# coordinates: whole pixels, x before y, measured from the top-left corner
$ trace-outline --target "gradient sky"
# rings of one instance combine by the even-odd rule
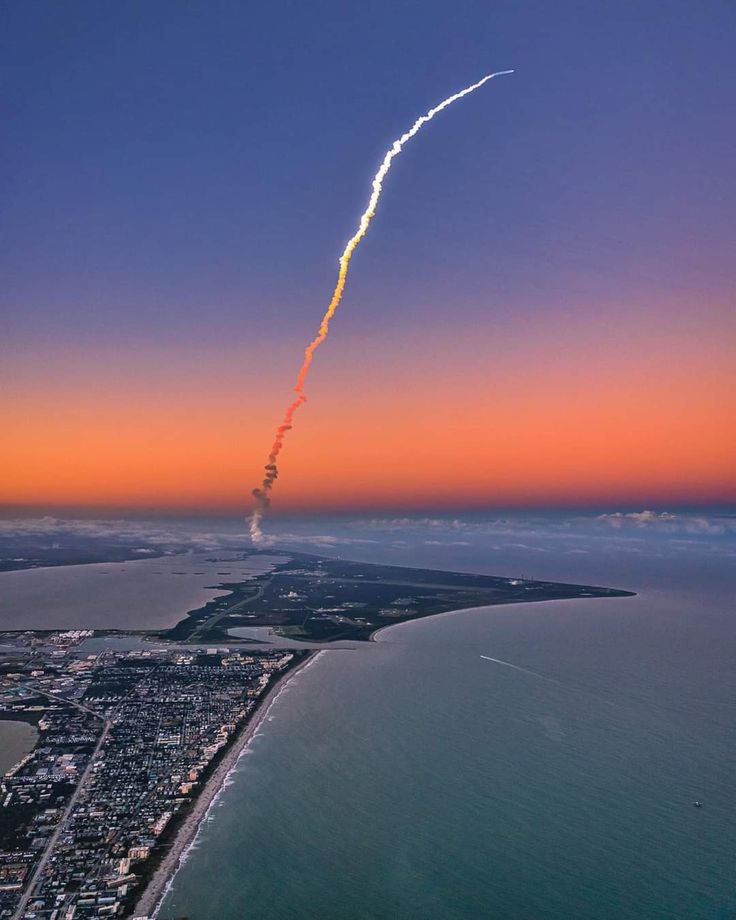
[[[312,338],[334,285],[337,258],[367,200],[371,178],[388,145],[431,105],[492,70],[515,69],[437,117],[394,163],[377,216],[351,265],[346,296],[308,382],[308,400],[287,443],[273,500],[279,509],[723,501],[736,499],[734,267],[733,262],[736,7],[730,2],[431,2],[171,2],[72,2],[6,4],[0,41],[5,129],[2,156],[2,431],[0,504],[247,508],[308,339]]]

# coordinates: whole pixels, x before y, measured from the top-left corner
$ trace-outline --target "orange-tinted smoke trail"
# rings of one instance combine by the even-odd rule
[[[393,159],[401,152],[405,143],[417,134],[423,125],[452,103],[473,92],[495,77],[513,73],[512,69],[487,75],[480,80],[447,98],[416,120],[410,129],[394,142],[387,152],[372,182],[372,192],[367,206],[360,219],[357,230],[348,242],[339,260],[339,273],[333,294],[322,320],[317,334],[307,346],[294,389],[297,397],[287,409],[282,424],[278,427],[265,470],[265,475],[260,487],[253,490],[257,505],[250,518],[250,535],[254,544],[266,543],[260,522],[270,502],[270,493],[278,476],[277,459],[282,448],[286,434],[293,426],[293,419],[297,410],[306,400],[303,389],[316,350],[328,336],[330,322],[342,299],[350,261],[355,250],[365,235],[375,214],[382,190],[382,184],[392,164]]]

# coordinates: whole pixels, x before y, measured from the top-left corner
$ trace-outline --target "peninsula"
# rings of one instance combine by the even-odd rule
[[[362,563],[301,553],[290,552],[271,572],[237,583],[225,582],[217,586],[230,592],[193,611],[172,629],[157,633],[157,637],[175,641],[226,642],[237,638],[239,628],[268,627],[281,637],[312,642],[332,642],[336,640],[366,641],[378,630],[397,623],[460,609],[546,600],[631,596],[631,592],[612,588],[541,581],[520,577],[510,578]]]
[[[565,598],[618,597],[632,593],[616,589],[359,563],[309,554],[272,552],[267,572],[245,580],[219,583],[217,597],[167,630],[84,629],[0,631],[0,719],[33,721],[40,734],[33,750],[6,773],[2,781],[0,819],[0,915],[15,920],[151,916],[207,810],[260,721],[277,685],[313,658],[312,646],[326,647],[338,640],[363,643],[385,626],[453,610]],[[224,561],[218,575],[226,579],[231,572]]]

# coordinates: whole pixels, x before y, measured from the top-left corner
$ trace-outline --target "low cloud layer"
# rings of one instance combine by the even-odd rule
[[[133,545],[134,552],[144,555],[161,548],[192,549],[205,551],[242,545],[244,541],[243,532],[233,532],[197,529],[189,522],[133,521],[118,519],[90,520],[84,519],[64,519],[48,516],[37,518],[12,518],[0,519],[0,539],[6,544],[14,538],[23,539],[49,540],[58,543],[73,540],[105,541]]]
[[[592,534],[612,531],[645,531],[664,534],[686,534],[706,536],[721,536],[736,535],[736,516],[730,515],[643,510],[632,512],[617,511],[595,515],[521,515],[514,517],[496,517],[480,520],[473,516],[467,519],[434,517],[404,517],[377,519],[358,519],[352,523],[355,528],[385,532],[428,531],[434,534],[440,531],[449,534],[519,535],[541,532],[576,538],[585,533]]]
[[[663,533],[681,533],[718,536],[736,533],[736,518],[725,516],[712,516],[644,510],[640,512],[617,512],[598,515],[595,520],[617,530],[634,529],[656,531]]]
[[[325,549],[355,546],[394,546],[398,548],[415,546],[459,548],[480,545],[491,551],[510,549],[547,553],[551,547],[564,552],[586,553],[587,547],[609,545],[631,552],[644,541],[665,543],[674,551],[694,545],[724,552],[733,550],[736,533],[736,515],[644,510],[638,511],[615,511],[598,514],[526,514],[482,517],[476,514],[459,517],[424,516],[323,520],[317,525],[307,518],[272,522],[272,545]],[[119,519],[75,520],[48,517],[0,519],[0,542],[8,553],[15,540],[64,545],[77,541],[107,542],[129,547],[129,551],[142,556],[157,552],[192,550],[249,550],[245,521],[173,520],[132,521]]]

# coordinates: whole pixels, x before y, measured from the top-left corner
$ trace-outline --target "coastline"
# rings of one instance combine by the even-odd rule
[[[28,757],[35,748],[39,735],[38,727],[32,720],[22,719],[0,718],[0,778],[8,773],[16,770]]]
[[[178,829],[167,851],[147,882],[135,904],[131,916],[155,919],[189,848],[193,843],[204,821],[220,794],[226,787],[228,777],[267,716],[274,701],[292,678],[315,661],[322,652],[330,649],[330,642],[325,642],[321,648],[304,649],[305,655],[304,659],[278,676],[258,703],[237,737],[209,778]],[[433,619],[471,610],[483,610],[482,606],[441,612],[427,617],[419,617],[379,627],[370,634],[369,642],[381,641],[375,638],[381,633],[426,619]],[[507,601],[489,606],[503,606],[520,603],[533,604],[549,602],[549,598],[535,601]]]
[[[431,614],[426,616],[410,618],[394,623],[389,623],[378,627],[368,637],[369,642],[380,642],[379,635],[390,630],[427,620],[454,615],[460,613],[465,613],[484,610],[495,607],[536,605],[540,604],[567,603],[580,600],[616,600],[625,597],[635,597],[640,592],[627,590],[623,595],[605,597],[591,597],[583,596],[568,598],[549,598],[527,599],[523,598],[507,600],[479,606],[463,607]],[[328,649],[329,645],[325,643]]]
[[[260,700],[231,746],[206,782],[177,831],[168,851],[163,857],[136,901],[131,916],[154,918],[181,864],[182,857],[196,837],[204,820],[221,791],[225,788],[227,779],[269,712],[274,701],[291,679],[317,659],[321,650],[306,653],[305,659],[278,676]]]

